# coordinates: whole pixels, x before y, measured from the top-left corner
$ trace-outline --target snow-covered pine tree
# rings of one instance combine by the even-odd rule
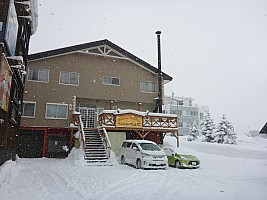
[[[199,131],[197,123],[196,124],[195,120],[190,129],[190,130],[187,140],[190,141],[192,141],[196,139],[199,134]]]
[[[211,142],[213,143],[214,142],[215,132],[214,134],[215,125],[213,121],[210,117],[210,114],[208,113],[206,113],[205,117],[204,115],[204,120],[201,126],[201,133],[203,136],[203,137],[202,141],[205,142]]]
[[[216,134],[215,139],[214,137],[215,142],[219,143],[230,144],[236,144],[236,134],[234,133],[234,129],[232,124],[227,120],[225,115],[224,114],[221,121],[218,125],[217,129],[215,133]]]

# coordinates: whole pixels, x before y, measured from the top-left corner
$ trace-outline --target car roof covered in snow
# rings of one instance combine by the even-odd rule
[[[139,143],[151,143],[155,144],[155,142],[148,140],[125,140],[122,142],[126,142]]]

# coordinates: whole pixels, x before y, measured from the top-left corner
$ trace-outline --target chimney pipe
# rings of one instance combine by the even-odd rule
[[[161,62],[161,50],[160,37],[161,31],[156,31],[157,36],[158,50],[158,97],[157,101],[158,111],[160,113],[162,113],[162,79]]]

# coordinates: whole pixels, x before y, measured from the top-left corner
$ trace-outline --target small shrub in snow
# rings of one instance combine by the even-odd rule
[[[208,113],[206,113],[205,117],[204,115],[204,120],[201,126],[201,134],[203,137],[202,141],[205,142],[213,142],[211,143],[215,142],[214,139],[215,135],[214,131],[215,127],[215,125],[213,121],[210,117],[210,114]]]
[[[196,139],[199,134],[199,131],[197,123],[194,121],[194,124],[193,122],[191,129],[190,127],[190,131],[187,139],[188,141],[192,141]]]
[[[214,141],[218,143],[229,144],[236,144],[236,134],[234,133],[234,129],[231,123],[227,120],[225,115],[224,114],[221,121],[218,125],[217,129],[215,133],[216,137],[215,135]]]

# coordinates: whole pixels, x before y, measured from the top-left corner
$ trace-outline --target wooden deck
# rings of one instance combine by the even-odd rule
[[[172,135],[176,137],[177,141],[177,146],[179,146],[178,127],[177,115],[171,114],[154,113],[146,112],[142,112],[134,110],[105,110],[100,113],[99,118],[99,126],[104,128],[108,131],[134,131],[139,135],[141,139],[145,139],[148,134],[157,132],[160,133],[172,133]]]

